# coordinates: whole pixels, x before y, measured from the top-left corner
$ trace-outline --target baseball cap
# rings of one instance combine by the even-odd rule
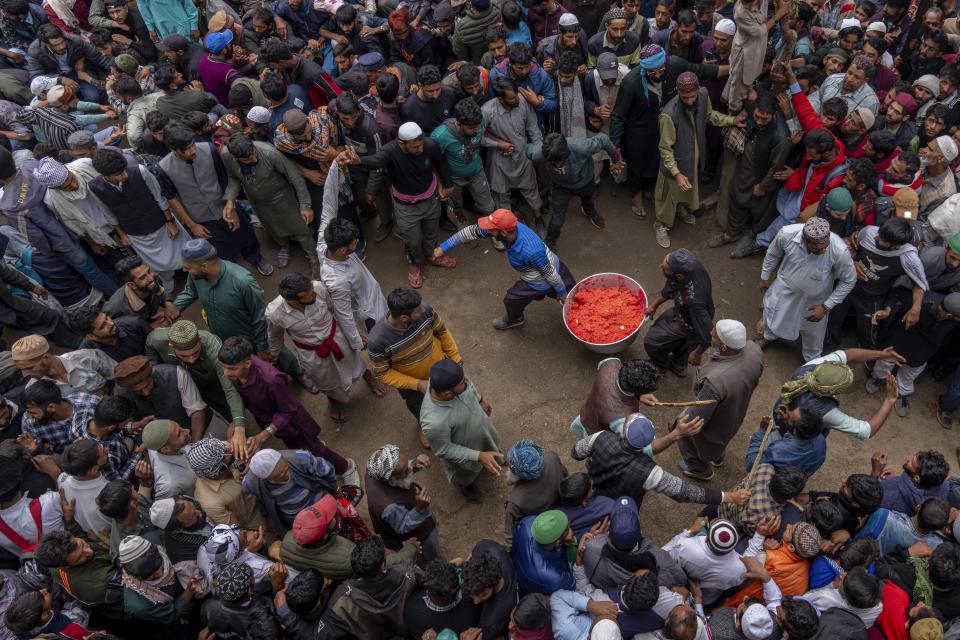
[[[597,60],[597,70],[602,81],[605,80],[616,78],[618,74],[618,61],[615,53],[609,51],[601,53]]]
[[[866,131],[870,131],[875,122],[875,115],[868,107],[860,107],[854,110],[861,119]]]
[[[337,515],[337,503],[333,496],[328,494],[312,505],[301,510],[295,518],[292,529],[293,538],[298,545],[306,545],[319,540],[325,533],[331,521]]]
[[[497,209],[491,215],[478,218],[478,226],[482,229],[489,231],[495,229],[503,231],[511,231],[516,228],[517,220],[514,214],[506,209]]]
[[[610,514],[610,521],[609,538],[614,547],[621,551],[631,551],[639,541],[641,532],[637,505],[634,499],[628,496],[620,496]]]
[[[464,376],[461,364],[449,359],[442,359],[432,365],[430,369],[429,381],[431,389],[439,393],[452,390],[463,380]]]
[[[187,48],[188,42],[186,38],[182,35],[174,33],[167,36],[156,44],[156,48],[161,51],[185,51]]]
[[[233,39],[233,33],[230,29],[217,32],[210,31],[207,35],[205,41],[205,46],[210,52],[217,53],[223,50]]]
[[[896,191],[893,197],[893,207],[895,212],[895,216],[911,220],[917,218],[919,206],[919,198],[917,193],[913,188],[905,187]]]

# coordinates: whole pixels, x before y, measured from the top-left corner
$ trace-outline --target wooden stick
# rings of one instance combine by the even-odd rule
[[[682,407],[704,405],[711,404],[717,402],[716,400],[696,400],[698,401],[678,402],[656,402],[654,406],[678,407]]]
[[[767,442],[769,436],[775,427],[774,421],[770,419],[770,416],[763,416],[762,421],[766,422],[766,429],[756,457],[747,478],[744,488],[750,489],[754,476],[758,467]]]

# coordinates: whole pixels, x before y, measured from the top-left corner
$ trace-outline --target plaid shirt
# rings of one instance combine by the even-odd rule
[[[757,524],[763,519],[775,517],[780,514],[782,507],[774,501],[769,492],[769,484],[775,472],[775,468],[772,464],[765,463],[758,465],[752,484],[749,488],[753,494],[746,505],[740,506],[734,503],[722,503],[718,509],[720,517],[730,519],[742,533],[752,536],[755,532]],[[733,488],[733,490],[746,488],[746,477]]]
[[[324,180],[330,167],[330,162],[323,159],[324,154],[328,152],[332,144],[333,123],[328,115],[325,107],[321,107],[312,111],[308,116],[308,125],[312,133],[310,140],[301,142],[288,133],[285,124],[279,124],[274,139],[274,145],[282,153],[287,156],[301,156],[315,161],[319,165],[318,169],[323,175]]]
[[[86,430],[86,425],[93,417],[94,410],[101,400],[99,396],[83,393],[65,395],[64,399],[74,407],[71,416],[63,420],[52,420],[44,424],[24,414],[22,421],[22,431],[33,437],[41,446],[49,444],[56,453],[61,453],[64,448],[79,436],[81,432]]]
[[[856,206],[855,212],[856,231],[863,227],[876,224],[874,207],[877,197],[876,192],[871,188],[867,188],[863,194],[853,202]]]
[[[89,432],[85,422],[77,436],[82,438],[94,440],[108,450],[108,464],[100,470],[108,480],[132,480],[136,465],[143,457],[141,453],[133,453],[128,449],[124,437],[133,437],[132,426],[129,422],[123,428],[106,437],[100,437]]]

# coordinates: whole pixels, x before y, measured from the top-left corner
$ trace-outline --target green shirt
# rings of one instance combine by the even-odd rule
[[[199,300],[211,332],[222,339],[234,336],[243,336],[249,338],[258,352],[268,349],[268,338],[265,311],[266,305],[263,291],[258,282],[248,270],[232,262],[221,260],[221,269],[213,284],[208,280],[188,276],[184,289],[175,299],[174,304],[180,312],[190,306],[194,301]]]
[[[440,401],[432,397],[429,389],[424,396],[420,416],[420,425],[434,453],[439,459],[449,481],[462,486],[470,484],[483,467],[477,459],[480,452],[498,450],[500,436],[489,418],[480,405],[481,396],[472,382],[468,381],[464,391],[449,401]]]
[[[355,546],[354,543],[339,535],[332,537],[327,543],[315,548],[302,547],[294,540],[292,531],[288,531],[281,542],[280,555],[283,562],[300,571],[314,568],[318,570],[326,577],[336,581],[342,581],[355,577],[350,562],[350,556]],[[413,565],[417,558],[417,549],[415,544],[406,544],[398,551],[392,552],[388,551],[385,557],[385,564],[387,568],[398,564]]]
[[[444,121],[432,132],[431,136],[437,143],[441,152],[446,157],[450,170],[452,179],[462,179],[471,177],[482,171],[483,167],[479,149],[484,130],[482,123],[476,135],[466,140],[467,146],[462,140],[452,133]],[[452,118],[449,122],[453,122]]]
[[[218,361],[218,354],[223,342],[219,338],[207,331],[199,330],[202,349],[199,358],[193,363],[187,363],[180,359],[169,345],[168,328],[161,327],[152,331],[148,336],[146,342],[146,355],[152,364],[173,364],[184,368],[189,372],[204,399],[222,411],[217,405],[224,405],[223,401],[216,402],[221,391],[233,423],[241,427],[246,425],[243,401],[237,389],[228,378],[224,376]]]

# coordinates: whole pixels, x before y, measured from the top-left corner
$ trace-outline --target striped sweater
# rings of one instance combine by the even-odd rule
[[[424,303],[424,314],[404,330],[394,328],[387,321],[377,323],[368,337],[368,353],[373,364],[376,377],[388,385],[400,389],[417,390],[419,381],[429,379],[431,365],[446,357],[457,362],[462,360],[455,341],[438,314],[429,306]]]

